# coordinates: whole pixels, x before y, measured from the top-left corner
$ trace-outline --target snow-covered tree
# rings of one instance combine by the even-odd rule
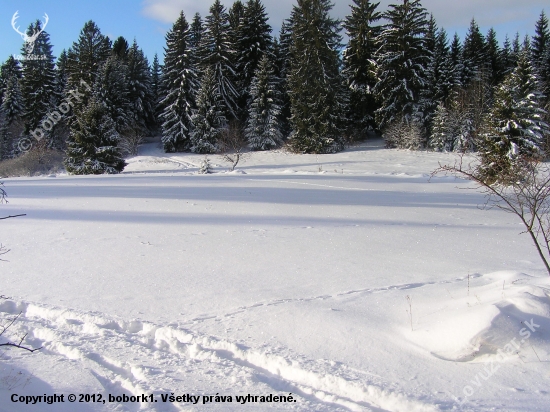
[[[93,86],[93,95],[96,103],[104,106],[114,125],[118,133],[121,133],[132,124],[132,107],[129,98],[128,77],[127,66],[117,57],[114,55],[108,58],[106,62],[102,65],[96,77],[96,81]],[[78,108],[75,115],[80,116]]]
[[[41,122],[52,108],[57,105],[60,95],[57,96],[55,63],[50,42],[49,35],[46,31],[42,31],[38,36],[34,43],[34,48],[30,54],[24,46],[22,49],[22,55],[26,58],[21,61],[23,76],[21,82],[21,88],[25,109],[23,116],[25,124],[25,134],[28,134],[39,126]],[[41,30],[41,22],[38,20],[29,26],[26,34],[30,35]],[[43,129],[46,135],[48,130]]]
[[[528,51],[524,48],[519,56],[517,67],[496,90],[494,105],[487,119],[482,150],[482,157],[488,174],[496,172],[491,165],[496,162],[501,168],[505,160],[511,162],[520,155],[537,158],[541,156],[544,142],[550,132],[548,125],[543,120],[545,112],[540,106],[540,94],[537,89],[536,78],[533,73],[533,69]]]
[[[381,130],[389,124],[402,119],[406,123],[412,122],[420,110],[420,95],[426,83],[426,70],[429,58],[429,54],[426,49],[427,13],[419,0],[404,0],[399,4],[392,4],[384,16],[388,22],[384,29],[379,37],[378,70],[379,81],[375,87],[375,92],[381,105],[376,114],[378,125]]]
[[[99,73],[99,69],[111,54],[111,43],[108,37],[103,35],[98,27],[94,22],[90,20],[84,26],[80,33],[78,41],[73,43],[67,54],[68,88],[77,89],[80,85],[82,80],[86,82],[90,87],[95,83],[97,74]]]
[[[339,52],[341,39],[339,22],[329,16],[332,5],[329,0],[298,0],[293,9],[291,18],[292,23],[291,67],[288,77],[288,86],[291,103],[291,124],[293,130],[289,144],[291,149],[300,153],[327,153],[339,151],[343,148],[342,133],[345,111],[345,92],[343,79],[339,70],[340,65]]]
[[[450,58],[451,62],[454,72],[454,81],[456,85],[464,85],[464,66],[462,49],[462,45],[459,37],[457,33],[455,33],[450,47]]]
[[[434,151],[449,152],[453,150],[453,137],[450,132],[449,127],[449,114],[443,103],[440,102],[435,113],[430,137],[428,143],[428,147]]]
[[[245,135],[250,147],[254,150],[266,150],[274,148],[282,144],[282,135],[279,122],[280,108],[277,87],[278,79],[275,78],[271,63],[267,55],[264,55],[258,66],[250,88],[251,101],[248,112],[247,126],[245,130]]]
[[[143,130],[152,129],[155,123],[154,106],[155,102],[152,87],[152,80],[148,61],[143,52],[138,46],[135,40],[129,49],[127,56],[127,76],[128,98],[130,105],[130,127],[137,128]]]
[[[112,54],[124,62],[126,62],[128,58],[129,50],[129,46],[128,42],[123,36],[119,36],[114,42],[112,48]]]
[[[532,39],[532,46],[531,44],[533,64],[536,70],[538,71],[542,68],[547,50],[550,48],[550,32],[548,19],[545,14],[544,9],[540,15],[535,27],[535,34]]]
[[[203,22],[200,14],[197,12],[194,16],[190,28],[189,49],[195,50],[199,47],[202,36],[204,30],[203,26]]]
[[[264,6],[260,0],[248,0],[244,7],[242,18],[237,32],[236,47],[236,64],[237,84],[241,92],[239,99],[239,110],[244,113],[251,97],[249,91],[250,86],[256,70],[263,55],[269,51],[272,42],[271,33],[272,29],[268,22],[268,17]]]
[[[158,55],[155,53],[151,70],[151,83],[152,105],[153,110],[154,114],[154,123],[153,127],[156,128],[160,125],[160,102],[162,86],[161,85],[161,65],[159,64]]]
[[[234,84],[235,74],[233,63],[235,60],[235,53],[234,48],[230,41],[232,31],[229,22],[229,17],[224,6],[220,2],[219,0],[215,0],[214,4],[211,6],[209,15],[205,19],[205,29],[201,39],[200,48],[200,61],[199,65],[203,72],[209,67],[213,70],[215,78],[215,82],[222,100],[224,115],[233,118],[237,118],[237,104],[236,100],[239,94]]]
[[[495,86],[502,82],[506,71],[502,59],[502,51],[498,43],[496,31],[492,28],[490,28],[487,34],[486,39],[487,65],[488,75],[487,77],[490,85]]]
[[[354,128],[357,132],[362,133],[376,128],[374,113],[377,107],[373,89],[377,81],[376,72],[375,53],[378,47],[376,43],[381,31],[381,26],[376,24],[382,18],[382,13],[377,10],[379,3],[374,3],[369,0],[354,0],[351,6],[351,14],[347,16],[343,25],[346,29],[349,40],[343,55],[344,68],[343,73],[350,91],[349,118],[354,124]]]
[[[70,173],[79,175],[86,174],[112,174],[121,172],[126,165],[117,146],[119,138],[115,125],[108,112],[106,107],[92,98],[88,104],[71,125],[71,130],[67,144],[66,157],[64,162],[66,170]]]
[[[290,121],[291,111],[290,97],[288,91],[288,86],[287,77],[290,70],[290,53],[292,38],[291,22],[288,19],[282,22],[278,40],[273,49],[275,73],[280,80],[279,87],[281,106],[281,113],[280,117],[281,127],[281,131],[284,137],[288,137],[291,131]]]
[[[226,119],[223,112],[223,103],[216,80],[216,74],[212,68],[207,68],[203,75],[201,86],[197,95],[197,108],[192,118],[193,130],[191,136],[192,145],[191,150],[197,153],[213,153],[217,151],[217,143],[219,136],[226,124]]]
[[[160,104],[163,109],[161,116],[162,124],[162,140],[165,152],[185,151],[191,147],[191,120],[195,103],[195,96],[197,89],[197,79],[190,46],[190,28],[182,11],[172,28],[166,35],[166,43],[162,81],[162,90],[165,96]]]
[[[463,60],[464,68],[463,85],[467,86],[470,82],[475,81],[485,80],[487,75],[487,47],[486,40],[481,31],[475,19],[472,19],[464,41],[462,52],[463,52]]]

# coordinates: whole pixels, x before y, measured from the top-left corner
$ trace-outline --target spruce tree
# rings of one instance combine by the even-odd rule
[[[459,37],[457,33],[455,33],[450,48],[450,56],[451,62],[454,72],[454,79],[456,85],[464,85],[464,66],[462,49],[462,45]]]
[[[120,173],[126,165],[117,146],[119,138],[115,125],[105,106],[92,98],[89,103],[71,125],[71,131],[69,137],[64,164],[67,172],[78,175],[89,174],[111,174]]]
[[[375,54],[378,47],[376,43],[381,31],[381,26],[376,24],[382,18],[382,13],[376,10],[380,3],[374,3],[369,0],[354,0],[351,6],[351,14],[347,16],[343,25],[346,29],[349,40],[343,56],[344,68],[343,73],[350,91],[349,117],[354,124],[354,128],[360,133],[376,129],[374,114],[377,107],[373,89],[377,81],[376,73]]]
[[[214,72],[217,87],[223,102],[223,106],[224,115],[230,118],[237,118],[237,104],[236,100],[239,95],[235,86],[234,81],[236,76],[233,64],[235,60],[235,52],[231,40],[231,27],[229,23],[229,17],[224,6],[220,2],[219,0],[215,0],[214,4],[211,6],[209,15],[205,18],[205,30],[201,39],[200,48],[200,67],[204,73],[207,68],[211,68]]]
[[[8,81],[14,76],[19,80],[23,79],[22,78],[22,73],[21,69],[20,62],[13,57],[11,54],[8,59],[1,65],[0,70],[0,104],[3,100],[3,96],[7,86]]]
[[[243,13],[238,31],[238,36],[236,40],[237,64],[236,63],[237,84],[241,91],[241,95],[239,99],[239,110],[244,113],[251,97],[249,91],[250,86],[260,61],[265,53],[269,51],[272,42],[271,33],[272,29],[268,23],[268,19],[265,7],[260,0],[248,0],[244,7]]]
[[[498,43],[496,32],[492,27],[488,32],[486,38],[487,66],[488,72],[488,77],[489,83],[493,86],[495,86],[502,82],[505,74],[505,68],[502,59],[502,52]]]
[[[33,132],[40,126],[42,121],[53,107],[56,106],[60,96],[57,94],[56,83],[56,75],[54,57],[52,53],[52,47],[50,43],[49,35],[46,31],[42,31],[38,36],[34,43],[34,50],[29,54],[25,47],[22,48],[22,53],[25,58],[21,61],[22,67],[22,73],[21,88],[25,109],[23,116],[25,124],[25,135]],[[30,35],[41,30],[41,23],[38,19],[35,23],[30,25],[26,33]],[[43,124],[41,128],[43,132],[44,136],[49,136],[53,126],[48,123],[47,127]]]
[[[545,14],[544,9],[540,15],[535,27],[535,34],[532,39],[532,57],[535,69],[540,72],[544,63],[544,60],[547,49],[550,48],[550,32],[548,19]]]
[[[127,61],[129,52],[129,46],[128,42],[123,36],[119,36],[114,42],[112,48],[112,52],[116,57],[125,62]]]
[[[277,75],[280,79],[279,88],[281,103],[281,114],[280,118],[281,122],[281,128],[284,138],[287,138],[291,132],[290,118],[291,116],[291,108],[290,97],[288,87],[288,75],[290,71],[290,53],[292,41],[292,34],[291,23],[288,19],[282,22],[278,44],[279,46],[275,55],[275,70]]]
[[[160,124],[160,102],[162,86],[161,83],[161,66],[160,66],[157,53],[155,53],[151,70],[151,82],[152,104],[154,115],[154,128],[157,128]]]
[[[475,19],[472,19],[463,44],[463,58],[464,70],[463,85],[465,86],[469,85],[472,81],[478,81],[485,80],[487,75],[487,59],[487,46],[485,38],[481,32]]]
[[[293,130],[290,143],[291,150],[301,153],[331,153],[343,149],[342,130],[346,108],[344,104],[345,94],[344,83],[339,70],[340,63],[339,52],[341,39],[339,21],[330,17],[329,13],[333,6],[329,0],[298,0],[292,11],[292,30],[291,65],[288,82],[292,116],[290,120]]]
[[[95,83],[93,87],[93,95],[96,103],[105,106],[106,112],[112,120],[117,132],[121,133],[131,125],[132,120],[131,105],[129,100],[128,85],[128,74],[126,65],[117,57],[114,55],[109,57],[100,69],[97,75]],[[80,115],[79,109],[76,109],[76,116]]]
[[[503,71],[502,72],[502,78],[506,77],[515,67],[515,62],[513,58],[513,53],[511,43],[507,34],[501,50],[501,59]]]
[[[379,37],[378,70],[379,81],[375,87],[375,92],[381,105],[376,114],[378,125],[381,130],[394,121],[409,123],[413,122],[420,109],[420,95],[426,83],[426,71],[429,55],[426,49],[427,13],[418,0],[403,0],[402,4],[393,4],[383,17],[389,21]]]
[[[528,51],[525,47],[520,53],[516,69],[509,75],[495,92],[495,103],[488,117],[482,150],[482,158],[485,172],[489,178],[498,178],[497,174],[505,171],[518,156],[526,156],[530,158],[541,156],[544,142],[550,132],[548,125],[543,120],[545,112],[540,105],[541,96],[537,89],[537,85]],[[498,165],[498,170],[492,165]]]
[[[74,89],[80,87],[82,80],[91,87],[95,83],[97,74],[99,73],[99,69],[111,54],[111,43],[108,37],[104,36],[96,24],[90,20],[84,26],[80,33],[78,42],[73,42],[73,44],[67,53],[67,59],[68,87]]]
[[[213,153],[217,151],[217,143],[219,136],[226,124],[226,119],[223,112],[223,101],[216,83],[216,74],[212,68],[207,68],[203,76],[200,88],[197,95],[197,108],[192,118],[193,131],[191,135],[192,151],[198,153]]]
[[[448,112],[443,103],[439,103],[436,110],[431,131],[431,134],[428,143],[429,148],[435,151],[444,152],[448,152],[452,151],[452,137],[449,132],[449,117]]]
[[[203,27],[203,22],[200,14],[197,12],[194,16],[190,28],[189,48],[192,50],[196,50],[199,46],[202,36],[204,28]]]
[[[138,46],[135,39],[127,54],[127,74],[128,98],[130,105],[130,123],[131,127],[144,131],[151,130],[154,126],[155,121],[154,108],[154,97],[151,84],[152,80],[148,61],[143,52]]]
[[[251,102],[249,107],[247,125],[245,131],[245,136],[248,141],[250,147],[254,150],[266,150],[274,148],[282,144],[282,135],[279,122],[280,110],[277,87],[278,80],[275,76],[271,63],[267,55],[264,55],[258,66],[250,88]]]
[[[172,152],[189,150],[191,143],[190,137],[191,131],[191,119],[195,105],[195,96],[197,88],[197,79],[190,47],[190,28],[182,11],[172,28],[166,35],[166,42],[162,82],[163,99],[160,103],[162,110],[161,118],[162,122],[162,140],[165,152]]]

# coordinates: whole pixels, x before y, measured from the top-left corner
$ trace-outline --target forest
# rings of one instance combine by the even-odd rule
[[[50,37],[39,19],[28,27],[27,35],[39,33],[34,42],[22,44],[21,56],[9,56],[0,69],[0,161],[36,153],[39,160],[48,153],[60,154],[66,171],[72,174],[120,173],[125,167],[125,157],[136,153],[145,136],[159,136],[165,152],[217,153],[238,146],[253,150],[268,150],[282,147],[296,153],[334,153],[368,136],[382,135],[388,148],[420,150],[493,153],[501,156],[545,159],[550,151],[550,33],[547,16],[542,10],[532,37],[516,34],[499,44],[495,29],[483,34],[473,18],[464,39],[448,34],[418,0],[402,0],[381,11],[378,3],[367,0],[352,0],[348,16],[342,21],[332,18],[330,0],[298,0],[276,36],[273,32],[262,0],[235,1],[228,9],[216,0],[205,15],[186,16],[183,10],[166,35],[162,64],[157,54],[150,63],[135,39],[131,44],[122,36],[111,41],[93,21],[87,21],[71,47],[54,57]]]

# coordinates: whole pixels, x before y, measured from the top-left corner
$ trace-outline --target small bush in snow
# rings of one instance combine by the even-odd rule
[[[389,126],[387,126],[382,135],[384,139],[386,148],[397,148],[402,149],[417,150],[423,148],[423,138],[420,126],[413,122],[408,123],[402,120],[392,122]]]
[[[201,163],[198,173],[201,174],[208,174],[212,173],[212,167],[208,158],[209,157],[205,157]]]

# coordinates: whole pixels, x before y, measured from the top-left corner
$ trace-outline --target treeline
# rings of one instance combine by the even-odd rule
[[[18,156],[30,139],[35,146],[60,149],[66,152],[65,168],[72,173],[118,173],[125,166],[121,150],[133,151],[143,135],[159,133],[166,152],[214,153],[220,149],[220,140],[229,127],[239,132],[252,150],[268,150],[284,144],[297,153],[329,153],[341,150],[347,142],[365,137],[369,131],[382,133],[388,147],[448,151],[495,150],[502,154],[521,153],[539,157],[548,152],[550,95],[550,32],[544,11],[536,23],[534,37],[508,39],[500,46],[493,28],[485,36],[473,19],[463,43],[456,34],[451,39],[418,0],[402,0],[385,11],[369,0],[354,0],[344,22],[332,18],[330,0],[298,0],[278,36],[274,36],[261,0],[235,1],[229,10],[216,0],[203,20],[197,13],[189,22],[183,11],[166,35],[163,66],[156,55],[150,64],[135,40],[131,45],[121,36],[112,43],[91,20],[85,24],[77,41],[55,61],[47,32],[40,33],[31,52],[24,48],[21,62],[11,57],[0,68],[0,159]],[[39,20],[28,28],[30,34],[41,29]],[[346,46],[341,43],[343,29],[350,38]],[[71,106],[66,114],[59,110]]]

